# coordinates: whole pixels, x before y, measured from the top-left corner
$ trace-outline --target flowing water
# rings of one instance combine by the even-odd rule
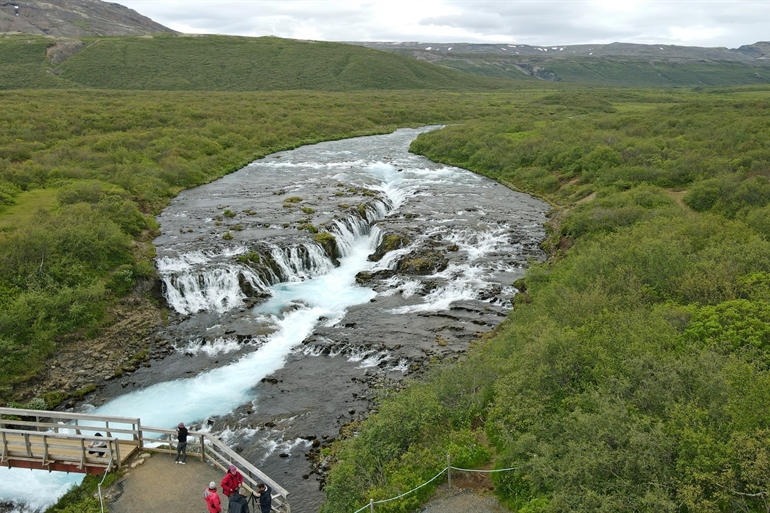
[[[215,182],[181,193],[158,218],[163,234],[155,240],[158,267],[170,311],[169,327],[158,337],[178,350],[163,360],[113,382],[91,399],[90,411],[104,414],[139,417],[146,426],[174,427],[181,420],[197,429],[212,431],[289,490],[294,513],[317,512],[323,496],[320,487],[323,471],[306,459],[314,440],[324,445],[339,436],[341,426],[365,416],[372,405],[373,390],[427,369],[431,361],[460,359],[473,339],[500,323],[512,307],[513,281],[522,276],[529,262],[544,258],[540,248],[547,204],[464,170],[441,165],[408,153],[409,143],[420,133],[437,127],[398,130],[392,134],[317,144],[271,155]],[[2,471],[0,497],[33,500],[18,493],[16,483],[32,481],[36,500],[49,501],[74,479],[39,473]]]

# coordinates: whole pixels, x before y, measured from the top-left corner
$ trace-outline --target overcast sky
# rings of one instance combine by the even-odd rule
[[[770,41],[770,0],[661,1],[647,0],[381,0],[116,0],[122,4],[170,28],[187,33],[209,33],[251,36],[271,35],[288,38],[330,41],[411,41],[432,42],[513,43],[536,45],[559,45],[621,42],[734,48],[759,41]]]

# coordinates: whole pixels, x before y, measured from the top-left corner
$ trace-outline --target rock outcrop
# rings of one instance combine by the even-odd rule
[[[66,37],[137,35],[144,35],[158,33],[173,33],[176,32],[122,5],[95,0],[20,0],[12,2],[0,2],[0,33],[22,33]]]

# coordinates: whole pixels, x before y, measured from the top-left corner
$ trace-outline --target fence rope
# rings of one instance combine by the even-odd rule
[[[394,500],[399,499],[425,486],[433,481],[439,477],[448,470],[445,468],[430,480],[420,485],[413,489],[394,497],[373,502],[356,511],[355,513],[358,513],[369,507],[372,504],[380,504],[388,502]]]
[[[515,467],[500,469],[487,470],[481,469],[467,469],[455,467],[449,467],[453,470],[468,472],[490,473],[517,470],[521,467]]]
[[[104,475],[101,481],[98,485],[98,492],[100,503],[101,513],[104,513],[104,503],[102,494],[101,487],[105,480],[112,466],[114,456],[111,450],[110,459],[105,471]]]
[[[373,501],[354,512],[355,513],[359,513],[375,504],[380,504],[399,499],[411,493],[412,493],[429,484],[435,480],[450,469],[460,471],[467,472],[490,473],[517,470],[521,467],[512,467],[501,469],[486,470],[472,469],[467,469],[450,466],[445,468],[430,480],[420,485],[413,489],[391,498],[375,501]]]

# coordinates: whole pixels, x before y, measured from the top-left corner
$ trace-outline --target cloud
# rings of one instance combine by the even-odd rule
[[[770,1],[693,0],[408,0],[229,0],[204,2],[199,0],[123,0],[123,4],[167,26],[183,32],[256,36],[269,35],[291,38],[336,41],[401,41],[495,43],[519,43],[543,46],[619,42],[733,47],[770,39]]]

